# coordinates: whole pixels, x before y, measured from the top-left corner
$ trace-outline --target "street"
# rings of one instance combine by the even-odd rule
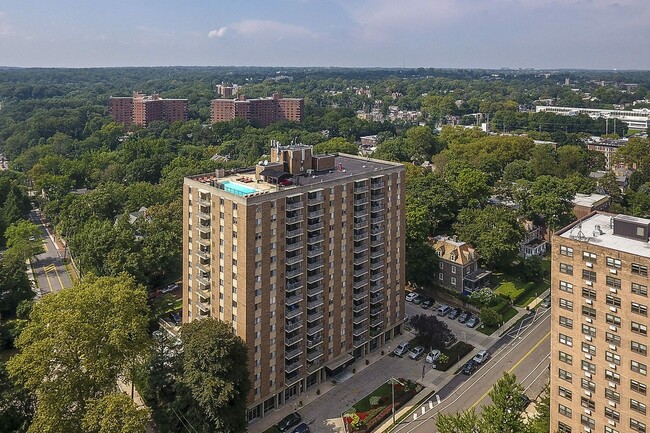
[[[53,239],[37,211],[33,209],[30,213],[30,219],[40,227],[45,251],[35,257],[32,261],[33,274],[38,286],[41,295],[58,292],[60,289],[72,286],[72,282],[59,251],[53,241]]]

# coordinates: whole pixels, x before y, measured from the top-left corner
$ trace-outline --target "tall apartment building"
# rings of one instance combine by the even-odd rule
[[[405,231],[404,204],[405,170],[400,164],[346,155],[312,155],[312,147],[303,145],[283,146],[276,144],[271,150],[271,158],[248,170],[230,174],[224,172],[186,177],[184,183],[183,288],[183,322],[212,317],[231,323],[235,333],[245,340],[249,348],[249,368],[253,385],[249,400],[248,421],[259,417],[308,391],[313,392],[319,384],[339,373],[357,359],[377,350],[402,332],[404,312],[404,247]]]
[[[552,239],[552,264],[551,281],[552,287],[551,364],[551,431],[566,433],[588,432],[607,433],[645,432],[649,423],[647,408],[648,392],[648,270],[650,263],[650,220],[622,215],[595,212],[555,233]]]
[[[264,127],[276,122],[285,121],[294,121],[301,122],[304,118],[304,99],[300,98],[283,98],[279,93],[275,93],[271,98],[247,99],[243,95],[236,99],[214,99],[211,103],[211,115],[212,123],[227,121],[237,118],[241,118],[259,126]]]
[[[111,97],[109,107],[111,115],[116,122],[122,123],[127,126],[134,124],[146,127],[151,121],[161,120],[171,123],[178,121],[188,121],[188,99],[170,99],[160,98],[159,94],[146,95],[136,92],[134,92],[132,97]]]

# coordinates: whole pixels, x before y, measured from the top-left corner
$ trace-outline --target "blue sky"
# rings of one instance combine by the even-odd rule
[[[115,0],[103,1],[81,0],[0,0],[0,66],[54,66],[58,67],[192,65],[333,66],[369,67],[433,67],[650,69],[650,0],[210,0]]]

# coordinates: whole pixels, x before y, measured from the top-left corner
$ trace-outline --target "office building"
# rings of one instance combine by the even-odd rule
[[[158,94],[146,95],[136,92],[134,92],[132,97],[110,97],[110,113],[114,120],[127,126],[133,124],[147,127],[146,126],[153,121],[161,120],[170,123],[177,121],[188,121],[188,99],[169,99],[161,98]]]
[[[301,122],[304,117],[304,99],[300,98],[283,98],[280,94],[276,93],[270,98],[248,99],[242,95],[237,99],[213,99],[211,105],[211,118],[213,123],[228,121],[238,118],[244,119],[257,126],[264,127],[276,122],[287,121],[292,121]]]
[[[610,433],[645,432],[648,424],[647,402],[648,374],[648,268],[650,264],[650,220],[622,215],[594,212],[555,233],[552,239],[551,308],[551,431],[566,433],[588,432]]]
[[[269,161],[262,161],[256,167],[234,173],[218,172],[184,178],[183,288],[183,318],[186,322],[210,316],[233,324],[233,330],[248,344],[252,391],[249,397],[249,422],[290,401],[297,402],[301,394],[315,391],[319,384],[334,377],[353,362],[379,350],[401,333],[404,314],[404,251],[405,231],[404,206],[405,170],[400,164],[347,155],[312,155],[312,147],[302,145],[284,146],[274,143]]]
[[[626,123],[630,129],[645,131],[650,125],[650,110],[646,108],[639,109],[625,110],[598,109],[571,107],[547,106],[536,106],[536,112],[548,112],[566,116],[575,116],[581,114],[587,114],[593,119],[601,118],[612,119],[612,122],[607,121],[608,132],[616,132],[616,119]]]

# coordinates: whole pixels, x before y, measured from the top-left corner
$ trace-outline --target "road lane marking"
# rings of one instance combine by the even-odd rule
[[[550,330],[546,335],[535,344],[527,353],[508,370],[508,373],[512,373],[527,357],[543,343],[546,339],[550,337]],[[488,394],[492,388],[491,386],[490,389],[483,394],[469,409],[474,409]]]
[[[47,283],[50,288],[50,293],[54,293],[53,287],[52,287],[49,276],[48,275],[48,268],[52,265],[45,267],[41,268],[43,269],[44,276]]]
[[[61,290],[65,288],[63,284],[57,268],[55,265],[54,270],[55,271],[58,281],[59,281]]]

